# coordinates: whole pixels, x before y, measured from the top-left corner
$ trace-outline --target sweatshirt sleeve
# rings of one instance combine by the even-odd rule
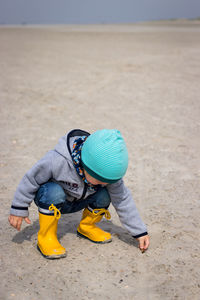
[[[40,160],[26,173],[17,187],[11,207],[10,214],[17,216],[27,217],[28,215],[28,208],[35,197],[35,195],[41,184],[42,184],[48,181],[52,176],[52,155],[50,150],[44,157]]]
[[[130,233],[134,238],[138,238],[142,236],[147,235],[147,229],[145,225],[141,219],[133,199],[132,195],[130,191],[124,184],[124,183],[122,179],[117,182],[113,184],[108,185],[107,188],[111,198],[111,201],[119,217],[122,224]]]

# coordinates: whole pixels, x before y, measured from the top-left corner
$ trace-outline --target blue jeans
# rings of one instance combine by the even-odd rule
[[[108,192],[106,188],[107,187],[100,187],[97,192],[89,196],[85,199],[81,200],[76,200],[72,202],[71,201],[67,201],[67,195],[64,191],[64,190],[59,184],[52,182],[48,182],[42,185],[41,185],[38,191],[34,200],[36,205],[40,208],[47,210],[51,204],[53,204],[58,208],[59,208],[62,214],[64,214],[76,212],[81,210],[89,206],[93,209],[100,208],[107,208],[110,204],[111,200]]]

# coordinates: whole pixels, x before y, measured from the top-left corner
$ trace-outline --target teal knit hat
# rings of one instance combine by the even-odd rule
[[[102,129],[104,130],[99,130],[90,135],[86,140],[83,145],[81,153],[81,159],[83,167],[88,173],[90,175],[96,179],[106,183],[113,183],[117,181],[122,178],[125,174],[128,166],[128,154],[124,139],[119,131],[115,129],[112,130],[108,129]]]

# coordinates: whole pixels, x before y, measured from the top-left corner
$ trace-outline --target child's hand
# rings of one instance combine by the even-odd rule
[[[143,236],[137,239],[139,242],[139,247],[142,253],[145,252],[146,249],[147,251],[150,241],[149,235],[144,235],[146,236]]]
[[[20,231],[22,222],[24,220],[27,224],[31,224],[31,222],[29,218],[27,217],[22,217],[11,215],[10,215],[8,219],[9,222],[11,226],[12,226],[18,230],[19,231]]]

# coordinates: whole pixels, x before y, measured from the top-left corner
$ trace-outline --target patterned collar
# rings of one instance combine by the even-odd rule
[[[74,166],[78,174],[87,185],[89,190],[92,191],[96,191],[98,190],[98,186],[95,186],[88,182],[85,176],[81,163],[81,151],[84,143],[87,138],[87,136],[82,136],[74,141],[72,153],[71,155]]]

